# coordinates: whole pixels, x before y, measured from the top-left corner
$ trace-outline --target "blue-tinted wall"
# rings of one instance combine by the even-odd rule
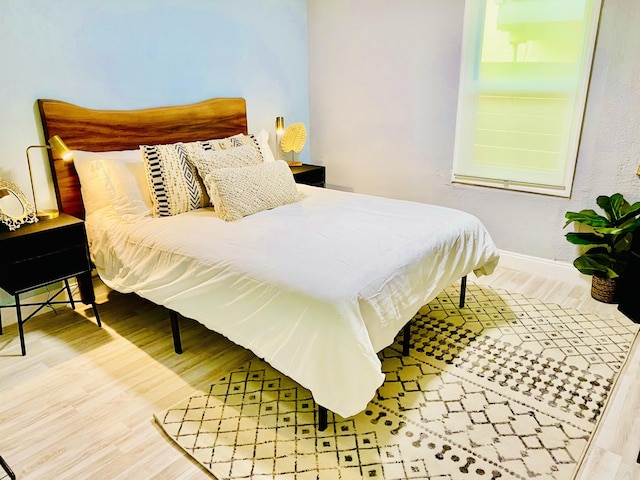
[[[283,115],[287,123],[299,121],[308,125],[307,9],[305,0],[35,0],[0,0],[0,172],[0,176],[15,182],[31,197],[25,150],[27,146],[43,142],[35,101],[39,98],[59,99],[91,108],[128,109],[194,102],[216,96],[246,97],[250,132],[265,128],[272,134],[276,115]],[[41,209],[56,201],[48,180],[48,167],[36,152],[35,169],[37,198]],[[309,157],[307,146],[301,154],[302,161]]]

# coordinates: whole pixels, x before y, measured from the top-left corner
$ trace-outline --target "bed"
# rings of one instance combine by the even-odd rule
[[[145,145],[201,144],[214,139],[255,137],[248,132],[244,98],[216,98],[193,104],[134,110],[92,110],[56,100],[38,100],[45,138],[58,134],[75,153],[75,165],[50,154],[51,168],[60,211],[85,219],[92,257],[101,280],[109,287],[124,293],[135,293],[170,310],[173,326],[177,327],[177,315],[197,321],[248,349],[312,392],[316,404],[346,418],[363,410],[384,380],[377,352],[390,345],[420,307],[430,301],[447,286],[471,273],[490,274],[498,263],[498,250],[480,220],[460,210],[296,184],[297,200],[229,221],[219,218],[221,209],[207,205],[174,215],[123,214],[113,196],[96,208],[93,181],[84,172],[80,183],[81,158],[111,157],[109,165],[117,165],[120,150],[138,173],[142,159],[131,161],[131,155]],[[145,184],[124,183],[117,194],[128,199],[145,192]],[[154,189],[146,153],[147,188]],[[179,332],[174,328],[174,339],[179,350]]]

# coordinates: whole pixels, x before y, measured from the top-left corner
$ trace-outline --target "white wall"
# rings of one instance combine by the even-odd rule
[[[31,192],[25,153],[26,146],[43,143],[36,103],[37,98],[53,98],[92,108],[127,109],[187,103],[218,96],[246,97],[250,132],[265,128],[272,134],[276,116],[283,115],[287,123],[300,121],[308,125],[307,26],[306,4],[304,0],[143,0],[0,0],[0,176],[16,182],[31,199]],[[45,171],[48,167],[36,150],[37,198],[41,209],[56,203]],[[308,147],[300,154],[303,160],[308,158]]]
[[[565,199],[472,186],[455,185],[450,182],[456,119],[457,94],[464,6],[463,0],[308,0],[310,127],[311,162],[326,165],[328,184],[342,189],[450,206],[471,212],[483,221],[501,249],[542,258],[570,262],[576,257],[576,249],[564,239],[564,215],[565,211],[596,207],[595,197],[621,192],[631,201],[640,201],[640,181],[635,174],[640,158],[640,3],[636,0],[605,0],[572,198]]]

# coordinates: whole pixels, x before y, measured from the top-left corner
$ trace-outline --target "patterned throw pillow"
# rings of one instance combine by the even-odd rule
[[[204,152],[226,150],[246,146],[251,146],[260,157],[261,161],[263,161],[265,156],[257,139],[253,134],[248,135],[242,134],[238,134],[233,136],[220,139],[214,139],[203,141],[183,143],[190,159],[197,159]]]
[[[212,170],[204,179],[211,199],[216,208],[216,214],[225,221],[235,221],[247,216],[261,211],[296,202],[303,197],[298,191],[291,171],[285,161],[275,161],[244,167],[231,167]]]
[[[201,178],[206,178],[206,176],[214,170],[221,168],[236,167],[245,167],[262,163],[262,158],[258,152],[250,145],[244,145],[239,147],[231,148],[220,150],[200,150],[199,152],[190,154],[189,159],[195,166]]]
[[[263,157],[259,144],[255,136],[252,134],[247,135],[243,134],[238,134],[233,136],[221,139],[217,139],[200,142],[204,150],[219,150],[240,147],[246,145],[250,145]]]
[[[210,202],[195,168],[188,160],[186,148],[181,143],[166,145],[140,146],[150,190],[154,216],[171,216],[206,206]]]

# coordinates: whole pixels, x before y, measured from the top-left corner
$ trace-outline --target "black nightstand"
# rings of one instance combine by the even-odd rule
[[[76,277],[82,302],[92,306],[97,324],[102,326],[96,306],[91,274],[91,265],[84,222],[74,217],[61,213],[58,218],[42,220],[35,224],[25,225],[14,231],[0,231],[0,288],[14,296],[15,305],[4,306],[0,308],[15,307],[22,351],[22,355],[26,355],[23,324],[45,306],[57,303],[64,304],[69,303],[75,308],[74,302],[68,282],[69,278]],[[20,303],[20,294],[54,283],[63,282],[65,286],[43,303]],[[23,319],[21,311],[22,306],[40,306],[32,313]],[[53,301],[57,296],[66,291],[69,297],[67,301]],[[0,334],[2,334],[2,325],[0,316]]]
[[[290,166],[292,172],[297,183],[321,187],[325,187],[325,167],[314,165],[305,164],[298,166]]]

